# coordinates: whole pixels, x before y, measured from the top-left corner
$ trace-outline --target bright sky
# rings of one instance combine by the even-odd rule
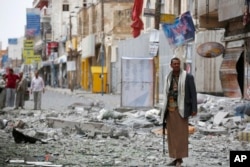
[[[33,0],[1,0],[0,11],[0,40],[2,43],[2,49],[6,49],[8,45],[8,38],[19,38],[23,36],[24,36],[26,21],[26,8],[32,8],[32,6]]]

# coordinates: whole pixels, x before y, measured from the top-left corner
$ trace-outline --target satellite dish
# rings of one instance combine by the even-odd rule
[[[222,55],[220,54],[224,53],[224,46],[221,44],[217,42],[208,42],[204,43],[198,46],[197,51],[198,54],[203,57],[210,58],[216,57]]]

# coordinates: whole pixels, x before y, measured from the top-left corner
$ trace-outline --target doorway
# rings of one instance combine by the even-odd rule
[[[244,52],[242,52],[237,62],[236,66],[237,74],[238,74],[237,78],[240,89],[242,96],[243,98],[244,92]]]

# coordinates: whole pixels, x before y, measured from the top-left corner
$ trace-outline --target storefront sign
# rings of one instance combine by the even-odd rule
[[[160,17],[160,22],[162,23],[173,24],[175,21],[176,16],[173,14],[161,14]]]
[[[220,55],[224,52],[224,46],[221,44],[217,42],[207,42],[205,43],[204,43],[198,46],[197,51],[198,54],[203,57],[210,58],[216,57]]]

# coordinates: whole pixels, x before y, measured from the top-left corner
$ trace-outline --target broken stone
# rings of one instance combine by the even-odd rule
[[[227,121],[223,123],[223,126],[227,128],[228,129],[232,129],[237,127],[237,126],[234,121],[233,119],[227,119]]]
[[[122,136],[127,137],[129,137],[129,133],[128,130],[124,129],[114,129],[112,132],[112,136],[110,137],[118,139],[119,138]]]
[[[86,134],[81,128],[76,125],[75,126],[77,133],[78,134],[80,135],[84,135],[85,137]]]
[[[0,119],[0,129],[3,129],[7,126],[8,120],[4,119]]]
[[[31,111],[23,110],[21,110],[19,114],[22,115],[24,115],[31,116],[35,114]]]
[[[88,138],[92,138],[91,139],[95,138],[96,134],[95,131],[92,131],[88,132]]]
[[[155,115],[159,116],[161,112],[160,110],[156,109],[153,109],[146,111],[145,115],[146,119],[148,116]]]
[[[205,113],[209,111],[207,107],[203,105],[202,105],[198,108],[199,110],[199,114],[201,112],[205,112]]]
[[[129,127],[131,127],[137,129],[142,128],[146,128],[153,127],[154,125],[154,124],[148,121],[144,118],[145,119],[132,118],[128,118],[128,119],[124,121],[120,124],[125,125]]]
[[[214,127],[209,129],[203,128],[198,128],[200,133],[207,135],[210,134],[220,135],[223,134],[227,134],[227,130],[225,128],[221,127],[217,127],[217,128]]]
[[[159,116],[161,112],[161,111],[156,109],[152,109],[148,111],[146,111],[145,116],[148,121],[153,123],[153,124],[157,126],[158,124],[159,126],[161,121]]]
[[[46,113],[46,117],[58,117],[60,115],[58,113],[52,112],[47,114]]]
[[[198,121],[198,126],[205,127],[206,125],[206,123],[201,121]]]
[[[199,117],[200,121],[206,121],[210,119],[213,115],[210,113],[199,113]]]
[[[121,119],[125,116],[124,115],[118,112],[114,111],[106,110],[107,109],[103,109],[99,112],[99,116],[98,114],[97,118],[100,122],[102,120],[115,119]]]
[[[223,126],[226,122],[227,122],[231,120],[236,123],[238,123],[242,121],[242,120],[241,116],[234,116],[236,117],[232,117],[224,118],[222,121]]]
[[[84,112],[84,107],[77,106],[76,108],[75,106],[75,110],[78,112]]]
[[[23,129],[26,124],[21,120],[20,120],[16,122],[14,126],[14,127],[18,128]]]
[[[220,111],[214,116],[213,123],[213,124],[218,125],[222,122],[222,121],[228,114],[228,112]]]

